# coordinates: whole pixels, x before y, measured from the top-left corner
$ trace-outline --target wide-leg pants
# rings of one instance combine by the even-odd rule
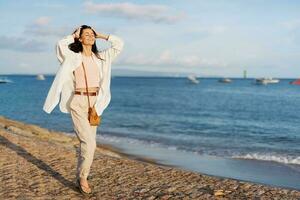
[[[80,142],[79,149],[79,154],[77,162],[76,178],[83,178],[87,179],[88,175],[89,175],[91,166],[93,161],[95,149],[96,149],[96,138],[97,126],[90,126],[88,119],[88,108],[89,108],[87,96],[85,95],[74,95],[70,103],[70,112],[74,127],[75,132]],[[91,107],[95,104],[97,96],[89,96]]]

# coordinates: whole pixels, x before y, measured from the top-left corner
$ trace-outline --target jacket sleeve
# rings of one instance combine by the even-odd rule
[[[60,63],[62,63],[67,55],[73,53],[73,51],[71,51],[68,47],[68,45],[74,42],[74,39],[72,35],[67,35],[69,36],[66,36],[57,42],[56,49],[56,53],[57,59],[58,59]]]
[[[110,34],[107,41],[109,41],[111,43],[111,47],[100,52],[100,55],[103,59],[103,56],[105,60],[111,62],[119,55],[122,50],[123,50],[124,44],[123,40],[119,37],[115,35],[111,34]]]
[[[46,113],[50,114],[55,107],[59,102],[60,98],[60,93],[61,93],[64,76],[63,75],[65,72],[66,68],[62,67],[58,69],[58,71],[55,76],[51,86],[49,90],[43,106],[43,109]]]

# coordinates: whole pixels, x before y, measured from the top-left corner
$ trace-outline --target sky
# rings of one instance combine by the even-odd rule
[[[90,25],[98,32],[117,35],[123,39],[125,43],[123,51],[112,65],[113,75],[121,74],[125,72],[132,75],[163,74],[175,75],[192,74],[203,76],[242,77],[244,69],[250,77],[264,77],[295,78],[300,76],[300,1],[296,0],[183,0],[140,1],[60,0],[0,0],[0,39],[0,74],[55,74],[60,66],[55,53],[56,42],[65,36],[70,34],[79,26],[83,24]],[[110,47],[109,42],[97,38],[97,45],[100,50]]]

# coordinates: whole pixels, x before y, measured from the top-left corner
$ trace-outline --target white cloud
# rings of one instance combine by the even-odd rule
[[[73,31],[71,27],[62,26],[58,27],[52,26],[34,26],[30,25],[26,27],[24,33],[34,35],[32,36],[46,37],[50,36],[59,37],[63,36],[67,34],[71,34],[72,30]]]
[[[182,13],[175,12],[177,13],[173,13],[169,7],[162,5],[141,5],[130,3],[111,3],[107,4],[101,3],[97,4],[92,2],[85,2],[85,10],[90,13],[94,13],[120,17],[124,17],[128,19],[152,21],[156,23],[175,23],[185,18],[186,13],[180,12]]]
[[[48,25],[51,20],[51,18],[46,16],[41,16],[43,17],[40,17],[34,21],[34,25],[40,26],[44,26]]]
[[[13,37],[1,36],[2,39],[0,41],[0,49],[17,51],[24,52],[39,52],[46,51],[47,46],[48,45],[43,42],[35,39],[31,39],[23,37]]]
[[[134,65],[155,66],[162,66],[171,67],[169,66],[178,67],[183,67],[194,68],[203,67],[212,67],[216,68],[221,67],[226,67],[227,65],[228,64],[223,61],[217,60],[218,59],[213,59],[201,58],[200,56],[196,55],[172,55],[170,50],[165,50],[161,52],[159,56],[155,57],[151,56],[146,56],[143,54],[135,54],[134,56],[124,57],[118,62],[123,65]]]
[[[171,58],[171,52],[168,50],[163,51],[160,55],[159,59],[161,62],[165,62],[171,60],[172,56]]]
[[[73,31],[71,27],[69,26],[55,26],[51,25],[50,20],[51,22],[51,18],[46,16],[43,16],[38,18],[30,24],[28,24],[25,28],[24,33],[30,35],[42,37],[54,36],[55,37],[60,37],[66,34],[66,33],[70,33]]]
[[[282,25],[284,27],[290,30],[294,30],[300,28],[300,19],[294,19],[292,20],[283,22]]]
[[[201,26],[195,26],[191,27],[186,30],[187,33],[206,33],[210,35],[215,34],[221,34],[225,32],[228,28],[226,26],[222,25],[203,26],[199,25]]]
[[[60,3],[55,3],[52,1],[38,1],[34,3],[33,2],[33,7],[37,7],[37,9],[45,9],[43,8],[52,9],[56,9],[56,10],[60,9],[64,9],[68,6],[67,5]]]

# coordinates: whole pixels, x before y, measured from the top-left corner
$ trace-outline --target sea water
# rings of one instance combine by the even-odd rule
[[[253,79],[235,79],[229,84],[219,83],[217,78],[201,78],[199,84],[190,84],[186,78],[156,77],[113,77],[111,83],[112,100],[108,108],[104,111],[102,124],[98,129],[98,141],[111,144],[133,154],[144,155],[155,158],[165,163],[204,173],[281,186],[300,188],[300,144],[300,122],[299,117],[300,95],[300,86],[289,85],[290,79],[282,79],[279,84],[255,85]],[[73,125],[69,114],[60,113],[58,105],[50,115],[41,110],[54,76],[46,76],[46,80],[42,81],[36,80],[36,76],[24,75],[8,75],[6,77],[14,82],[0,85],[0,115],[13,119],[35,124],[54,130],[74,134]]]

